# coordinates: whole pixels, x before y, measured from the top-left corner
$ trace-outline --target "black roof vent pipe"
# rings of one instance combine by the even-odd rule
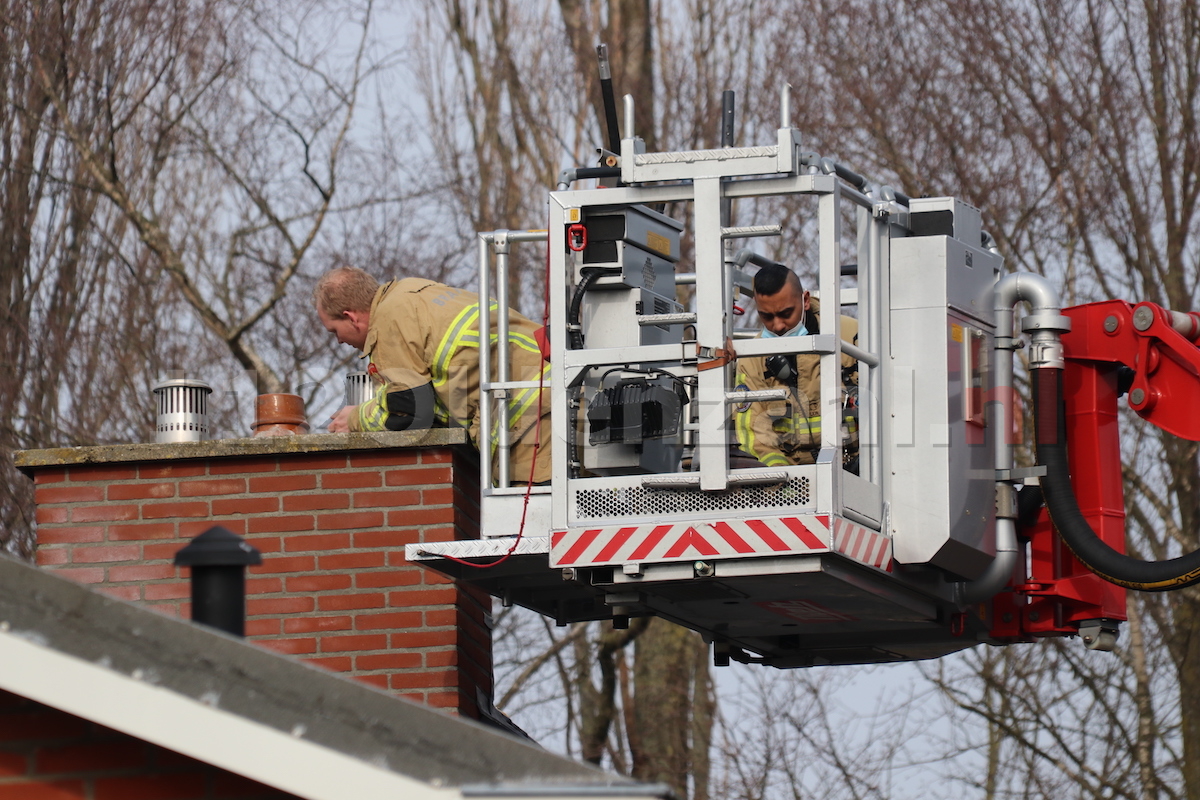
[[[191,586],[192,620],[238,636],[244,636],[245,618],[245,566],[262,564],[261,553],[242,538],[222,526],[214,526],[196,537],[186,546],[177,552],[174,560],[175,566],[191,567]]]

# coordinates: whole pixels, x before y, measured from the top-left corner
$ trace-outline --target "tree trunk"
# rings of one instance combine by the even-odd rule
[[[689,794],[693,765],[697,763],[707,767],[707,744],[711,737],[712,720],[707,665],[707,646],[697,634],[656,617],[636,644],[634,674],[635,717],[639,746],[632,753],[632,776],[642,781],[667,783],[679,797],[702,796]]]

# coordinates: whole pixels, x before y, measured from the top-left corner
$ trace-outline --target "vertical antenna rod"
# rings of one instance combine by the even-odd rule
[[[735,92],[731,90],[724,90],[722,97],[721,138],[721,147],[732,147],[734,143],[735,103]]]
[[[735,103],[735,92],[731,90],[724,90],[722,96],[722,105],[720,129],[721,147],[732,147],[734,143]],[[722,195],[720,202],[720,219],[722,227],[729,227],[732,223],[732,199]],[[725,242],[726,260],[731,254],[731,243]]]

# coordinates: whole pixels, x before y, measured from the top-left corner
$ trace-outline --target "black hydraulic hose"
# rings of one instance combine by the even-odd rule
[[[621,177],[621,167],[583,167],[574,169],[575,179],[580,180],[594,178]]]
[[[607,139],[607,145],[610,152],[620,153],[620,137],[615,100],[615,95],[611,75],[611,69],[606,44],[600,44],[597,48],[602,102],[604,111]]]
[[[1034,370],[1033,393],[1035,410],[1038,464],[1046,467],[1047,473],[1041,479],[1042,491],[1052,520],[1061,537],[1081,563],[1103,579],[1126,588],[1144,591],[1165,591],[1178,589],[1200,582],[1200,550],[1169,560],[1154,562],[1143,561],[1117,552],[1097,536],[1081,513],[1071,486],[1067,456],[1065,413],[1062,391],[1062,369],[1042,368]]]
[[[857,189],[862,190],[865,188],[868,182],[865,177],[840,164],[835,164],[835,172],[837,176],[848,182]]]
[[[567,320],[571,349],[584,349],[584,340],[581,323],[581,305],[583,297],[592,285],[606,270],[602,268],[583,268],[580,280],[571,299],[568,311]]]

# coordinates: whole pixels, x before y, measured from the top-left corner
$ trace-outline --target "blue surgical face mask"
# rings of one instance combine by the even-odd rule
[[[768,329],[764,328],[762,332],[762,338],[779,338],[795,336],[803,336],[808,335],[808,331],[802,320],[797,326],[781,335],[775,334]]]

